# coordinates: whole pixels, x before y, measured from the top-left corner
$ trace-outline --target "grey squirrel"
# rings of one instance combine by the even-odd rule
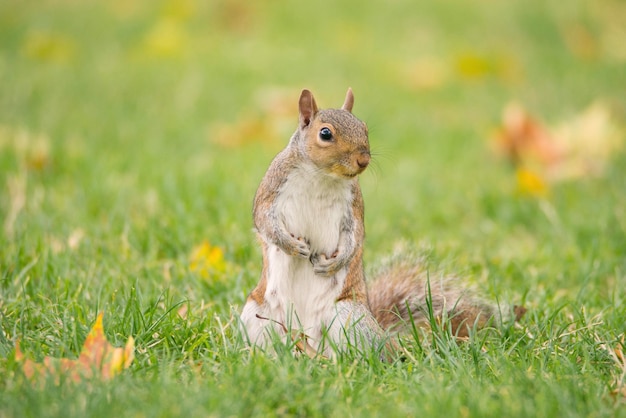
[[[447,288],[436,283],[429,287],[426,275],[419,263],[407,261],[392,264],[367,285],[363,265],[364,221],[364,203],[357,176],[367,168],[371,160],[367,125],[352,114],[354,99],[352,90],[348,89],[343,106],[339,109],[319,109],[311,92],[304,89],[299,100],[299,125],[286,147],[275,157],[261,182],[254,199],[253,215],[256,232],[262,245],[263,263],[261,278],[255,289],[249,294],[241,315],[244,332],[252,345],[266,347],[273,333],[284,335],[291,329],[306,337],[306,343],[314,352],[328,356],[351,345],[362,348],[383,346],[390,332],[402,332],[406,324],[428,325],[430,314],[449,317],[452,334],[465,336],[470,328],[483,326],[498,314],[496,307],[453,286]]]

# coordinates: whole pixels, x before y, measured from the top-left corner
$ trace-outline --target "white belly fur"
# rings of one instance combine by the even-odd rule
[[[264,346],[265,337],[263,329],[268,326],[280,332],[281,327],[256,318],[256,313],[283,324],[289,329],[298,329],[306,333],[312,346],[317,347],[321,341],[323,329],[331,324],[336,316],[335,302],[343,287],[347,271],[346,267],[331,277],[325,277],[314,274],[312,263],[307,259],[290,256],[274,245],[270,243],[267,254],[268,258],[267,285],[265,296],[265,306],[261,307],[252,301],[245,306],[242,315],[251,342]],[[279,217],[284,223],[288,231],[296,237],[302,237],[309,242],[312,254],[324,253],[330,257],[337,249],[340,237],[342,219],[351,207],[351,185],[346,180],[309,174],[306,167],[292,173],[283,187],[275,204]]]

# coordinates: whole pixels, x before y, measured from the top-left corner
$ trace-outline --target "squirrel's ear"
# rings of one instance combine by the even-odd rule
[[[300,125],[301,128],[308,126],[318,110],[315,100],[312,94],[308,89],[304,89],[301,94],[299,101],[299,105]]]
[[[343,110],[347,110],[348,112],[352,112],[352,110],[354,102],[354,98],[353,93],[351,88],[348,88],[344,103],[342,107]]]

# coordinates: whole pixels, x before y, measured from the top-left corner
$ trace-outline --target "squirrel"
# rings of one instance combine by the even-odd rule
[[[349,88],[341,109],[319,109],[311,92],[305,88],[299,97],[299,123],[287,146],[273,159],[254,197],[253,216],[256,233],[262,246],[263,264],[260,281],[248,297],[240,316],[243,330],[252,346],[268,347],[272,334],[285,335],[290,330],[297,330],[305,339],[306,346],[319,355],[332,356],[335,350],[354,346],[360,349],[386,347],[390,333],[400,333],[412,324],[428,327],[430,316],[448,317],[452,333],[458,336],[467,336],[472,327],[484,327],[498,312],[496,307],[455,288],[429,284],[426,273],[419,263],[403,260],[385,269],[367,286],[363,265],[364,223],[364,202],[357,177],[370,165],[371,157],[367,125],[352,114],[354,96]]]

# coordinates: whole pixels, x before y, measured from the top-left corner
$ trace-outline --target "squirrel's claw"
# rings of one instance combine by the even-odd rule
[[[307,259],[311,256],[311,251],[308,242],[304,238],[300,237],[295,238],[292,234],[291,237],[294,238],[290,240],[285,250],[290,255]]]
[[[331,277],[340,270],[343,266],[341,259],[337,258],[335,252],[332,257],[328,257],[324,254],[316,254],[311,256],[310,260],[313,265],[313,269],[316,275],[320,275],[326,277]]]
[[[307,259],[308,258],[310,257],[310,249],[307,247],[309,246],[304,246],[300,247],[297,247],[296,250],[297,251],[295,255],[296,256]]]

